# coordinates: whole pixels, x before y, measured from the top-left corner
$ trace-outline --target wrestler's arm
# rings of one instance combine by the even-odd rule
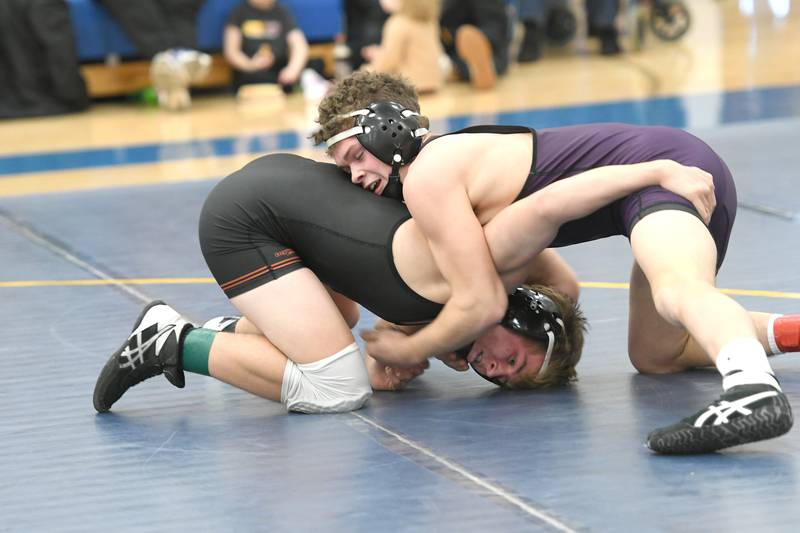
[[[374,329],[379,330],[385,330],[390,329],[396,331],[402,332],[406,335],[410,335],[417,331],[423,327],[423,325],[403,325],[397,324],[381,319],[377,319],[375,324]]]
[[[621,197],[649,186],[660,185],[691,200],[704,220],[708,220],[715,204],[711,176],[702,170],[668,161],[661,161],[597,168],[557,182],[505,208],[483,229],[474,215],[464,185],[453,170],[452,161],[420,157],[404,182],[406,202],[416,222],[427,238],[435,261],[451,288],[451,296],[438,317],[428,326],[411,336],[362,334],[375,357],[390,365],[415,364],[431,356],[448,353],[477,338],[484,329],[500,321],[506,305],[506,296],[497,272],[523,269],[551,243],[562,223],[587,215]]]
[[[619,165],[596,168],[556,182],[501,210],[484,228],[487,241],[493,258],[499,271],[512,271],[525,267],[531,260],[551,243],[563,223],[588,215],[622,197],[649,186],[661,186],[684,197],[692,203],[702,218],[707,222],[715,208],[714,187],[711,175],[701,169],[681,165],[672,161],[663,160],[627,165]]]
[[[574,302],[578,301],[580,290],[576,274],[569,264],[553,249],[545,249],[520,268],[513,270],[504,270],[498,265],[498,272],[505,286],[509,292],[514,288],[523,283],[534,285],[545,285],[566,296]]]
[[[459,174],[463,169],[454,166],[451,158],[428,157],[424,151],[409,169],[403,187],[406,204],[420,229],[427,239],[434,259],[440,271],[450,286],[451,295],[438,316],[428,325],[411,336],[385,334],[380,337],[369,331],[361,335],[367,342],[368,349],[374,357],[389,365],[413,365],[433,356],[449,353],[473,340],[487,328],[499,322],[507,305],[506,291],[498,275],[483,233],[483,228],[475,215],[463,181]]]
[[[389,322],[382,319],[378,319],[374,328],[376,330],[391,330],[400,332],[406,335],[410,335],[421,329],[425,325],[400,325]],[[436,357],[447,366],[458,371],[465,371],[469,368],[465,359],[454,352],[436,356]],[[367,358],[374,360],[367,354]]]

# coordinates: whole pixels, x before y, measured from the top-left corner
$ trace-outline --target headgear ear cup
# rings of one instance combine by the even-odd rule
[[[500,324],[516,333],[538,341],[549,341],[548,331],[559,336],[564,333],[564,324],[562,314],[556,303],[550,298],[541,292],[525,287],[517,287],[509,297],[509,302],[506,313]]]
[[[547,369],[557,338],[564,334],[565,328],[562,314],[555,302],[546,295],[538,291],[523,286],[517,288],[509,298],[509,304],[506,314],[501,322],[503,326],[515,332],[534,340],[547,343],[546,353],[543,362],[538,371],[539,375]]]
[[[329,148],[343,139],[355,136],[363,147],[381,161],[393,167],[389,179],[389,183],[382,194],[388,197],[402,200],[402,185],[399,180],[399,170],[401,166],[411,163],[420,152],[422,145],[422,137],[428,133],[427,129],[420,126],[419,114],[395,102],[387,101],[379,101],[371,104],[364,109],[354,111],[344,116],[356,117],[356,126],[329,138],[326,143]]]
[[[412,162],[421,149],[422,141],[421,137],[427,133],[426,129],[420,127],[418,114],[394,102],[383,101],[370,104],[367,109],[368,113],[359,115],[355,123],[363,128],[364,132],[356,136],[362,146],[384,163],[392,165],[398,162],[402,165]],[[399,153],[400,161],[395,159]]]

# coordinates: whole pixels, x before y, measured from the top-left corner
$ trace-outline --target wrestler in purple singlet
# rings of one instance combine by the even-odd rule
[[[700,139],[680,129],[657,126],[641,126],[621,124],[592,124],[537,130],[532,170],[518,198],[523,198],[553,182],[596,167],[646,162],[661,159],[670,159],[685,165],[698,167],[712,174],[717,205],[709,224],[709,229],[717,248],[717,269],[722,264],[726,251],[737,208],[736,190],[730,171],[718,155]],[[558,247],[615,235],[630,236],[633,227],[645,214],[664,209],[679,209],[698,215],[689,201],[658,186],[647,188],[616,201],[588,216],[568,223],[562,226],[551,246]]]

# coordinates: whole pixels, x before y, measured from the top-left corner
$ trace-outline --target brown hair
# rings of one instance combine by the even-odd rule
[[[549,287],[541,285],[524,285],[551,298],[561,311],[564,324],[564,334],[557,337],[548,367],[539,375],[528,376],[513,384],[510,388],[519,389],[526,389],[545,388],[563,385],[576,380],[577,376],[575,368],[581,357],[584,341],[584,335],[587,329],[587,321],[578,304],[572,302],[568,297]],[[530,342],[538,344],[535,340]]]
[[[319,113],[317,121],[321,127],[311,136],[315,143],[319,144],[339,133],[355,125],[355,118],[342,116],[350,112],[364,108],[376,101],[387,100],[396,102],[416,112],[420,112],[417,92],[413,85],[403,78],[394,74],[358,71],[339,81],[335,84],[321,102],[318,109]],[[421,127],[428,127],[428,120],[424,117],[419,117]]]
[[[438,22],[441,9],[441,0],[402,0],[398,13],[421,22]]]

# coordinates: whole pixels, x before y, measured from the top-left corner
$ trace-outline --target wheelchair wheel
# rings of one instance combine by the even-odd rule
[[[652,30],[656,36],[665,41],[674,41],[680,39],[688,30],[691,24],[691,15],[685,3],[677,0],[661,0],[653,2],[650,24]]]

